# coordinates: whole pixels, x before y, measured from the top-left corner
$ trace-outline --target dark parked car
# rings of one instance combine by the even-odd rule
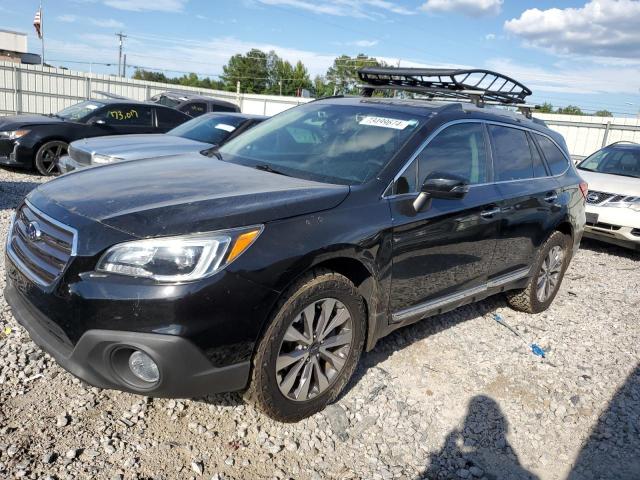
[[[573,166],[562,137],[540,123],[514,113],[464,104],[381,98],[326,98],[280,113],[219,148],[214,159],[195,154],[119,163],[63,176],[35,189],[18,209],[7,243],[5,296],[20,324],[65,368],[90,384],[152,396],[188,397],[246,389],[246,396],[276,420],[295,421],[315,413],[334,400],[349,380],[363,351],[372,350],[378,339],[403,326],[504,291],[515,309],[536,314],[550,307],[584,230],[586,187]],[[425,91],[432,88],[419,69]],[[460,90],[478,90],[463,83]]]
[[[88,100],[64,109],[56,114],[48,115],[21,115],[0,117],[0,165],[25,168],[35,168],[43,175],[51,175],[57,173],[56,166],[59,158],[67,152],[69,143],[79,139],[99,136],[144,133],[163,133],[190,119],[187,115],[165,106],[123,99],[110,98],[103,100]]]
[[[211,112],[240,112],[240,108],[233,103],[211,97],[195,94],[168,91],[154,96],[149,99],[152,102],[171,107],[184,113],[192,117],[196,117]]]
[[[164,134],[146,134],[99,137],[75,141],[69,147],[67,156],[61,157],[58,163],[58,169],[62,174],[85,167],[123,161],[167,156],[190,152],[201,152],[223,144],[266,119],[268,117],[238,113],[210,113],[190,120]]]

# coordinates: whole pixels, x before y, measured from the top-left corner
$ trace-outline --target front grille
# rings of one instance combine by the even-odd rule
[[[87,164],[87,165],[91,163],[92,155],[91,153],[81,149],[73,147],[71,144],[68,149],[68,154],[72,159],[78,163],[83,164]]]
[[[636,228],[638,229],[633,229],[631,232],[632,235],[640,237],[640,228]]]
[[[9,254],[23,274],[40,285],[49,286],[55,282],[63,273],[72,255],[74,255],[75,231],[51,218],[25,202],[18,208],[8,242],[8,250]]]
[[[587,197],[587,204],[600,204],[610,199],[616,195],[613,194],[589,190]]]

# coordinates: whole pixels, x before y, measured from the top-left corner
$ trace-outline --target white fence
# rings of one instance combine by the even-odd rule
[[[0,116],[21,113],[36,113],[45,114],[54,113],[68,106],[89,98],[103,98],[91,92],[101,91],[119,95],[138,100],[145,100],[158,93],[169,90],[199,93],[229,101],[238,105],[244,113],[267,115],[273,115],[299,104],[309,102],[308,98],[245,94],[159,83],[105,75],[101,75],[33,65],[25,65],[8,62],[0,62]]]
[[[563,135],[567,143],[571,155],[577,157],[584,157],[607,145],[617,141],[632,141],[640,143],[640,118],[604,117],[585,116],[550,114],[534,114],[535,117],[544,120],[548,126]]]
[[[161,91],[172,90],[204,94],[236,103],[246,113],[273,115],[299,104],[307,102],[311,99],[304,98],[247,94],[204,89],[166,84],[38,66],[17,64],[9,62],[0,62],[0,115],[7,115],[19,113],[54,113],[70,105],[89,98],[101,98],[93,91],[103,91],[138,100],[145,100]],[[611,118],[548,114],[535,114],[536,117],[545,120],[550,127],[562,134],[565,138],[572,156],[580,157],[588,155],[605,145],[621,140],[640,141],[640,119],[628,118]]]

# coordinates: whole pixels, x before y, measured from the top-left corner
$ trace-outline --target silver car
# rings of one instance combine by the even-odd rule
[[[67,173],[81,168],[109,163],[175,155],[184,153],[199,152],[224,144],[229,140],[266,119],[264,116],[224,112],[226,113],[209,113],[190,120],[164,134],[146,134],[97,137],[75,141],[70,144],[67,155],[60,158],[58,162],[58,168],[61,173]]]

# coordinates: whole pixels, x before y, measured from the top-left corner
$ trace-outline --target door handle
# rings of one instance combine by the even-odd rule
[[[499,207],[495,207],[488,210],[482,211],[479,215],[483,218],[493,218],[493,216],[501,212],[503,210]]]
[[[552,192],[549,192],[544,198],[545,201],[549,203],[554,202],[558,199],[558,195],[556,193]]]

